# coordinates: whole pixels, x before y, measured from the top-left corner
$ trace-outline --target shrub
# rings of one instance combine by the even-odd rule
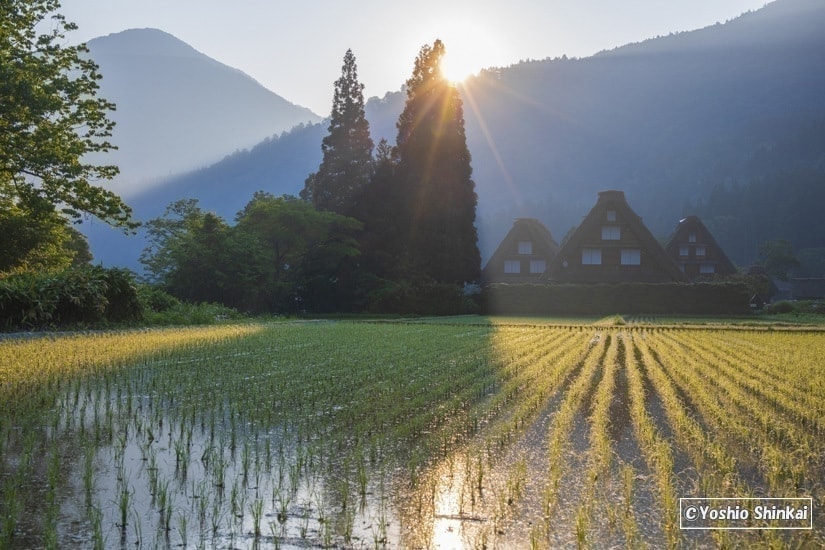
[[[740,283],[695,283],[691,284],[675,283],[620,283],[616,284],[495,284],[485,287],[482,297],[482,309],[485,314],[566,314],[583,315],[621,313],[661,314],[666,313],[701,314],[720,314],[743,313],[748,311],[749,295],[747,285]]]
[[[370,294],[368,310],[373,313],[393,313],[419,315],[451,315],[472,312],[478,308],[471,297],[466,297],[463,292],[462,287],[453,284],[426,282],[415,284],[407,281],[393,282],[388,281]]]
[[[825,314],[825,302],[818,300],[802,300],[798,301],[782,300],[765,306],[763,312],[767,314],[787,314],[792,313],[798,315],[818,315]]]
[[[112,268],[105,270],[103,277],[106,285],[105,296],[106,300],[105,311],[105,319],[109,322],[129,322],[140,321],[144,316],[144,307],[139,295],[133,272],[126,269]]]
[[[192,304],[177,301],[174,305],[161,311],[147,311],[146,320],[147,324],[156,326],[165,325],[205,325],[214,324],[226,320],[235,320],[244,317],[234,309],[218,304],[210,303]]]
[[[152,312],[162,312],[167,311],[181,304],[180,300],[157,287],[146,285],[142,285],[139,289],[139,295],[145,309]]]
[[[794,303],[787,301],[781,301],[767,305],[764,309],[764,312],[771,314],[786,313],[790,313],[794,312],[796,308]]]
[[[0,280],[0,326],[7,330],[53,327],[80,324],[87,325],[104,324],[110,322],[139,321],[143,316],[143,309],[138,296],[132,273],[122,269],[108,269],[98,266],[83,266],[66,270],[56,274],[27,272],[13,275]]]

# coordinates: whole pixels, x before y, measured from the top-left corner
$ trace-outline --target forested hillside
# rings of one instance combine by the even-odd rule
[[[748,185],[754,178],[767,179],[802,171],[823,174],[822,144],[816,130],[825,120],[825,17],[825,3],[808,0],[781,0],[727,23],[692,32],[654,39],[579,60],[560,59],[526,63],[486,73],[469,83],[466,93],[468,135],[480,200],[481,216],[502,236],[517,214],[540,217],[559,239],[588,211],[597,191],[610,188],[625,190],[631,204],[655,234],[665,238],[681,216],[692,213],[691,204],[708,200],[714,188]],[[754,262],[757,240],[729,251],[737,263]],[[795,214],[782,218],[786,225],[802,222]]]

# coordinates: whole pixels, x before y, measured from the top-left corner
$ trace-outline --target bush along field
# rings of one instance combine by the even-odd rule
[[[825,332],[814,329],[772,330],[761,327],[684,327],[636,323],[441,323],[310,321],[8,338],[0,340],[0,547],[100,548],[111,547],[496,547],[541,548],[565,546],[820,546],[825,537]],[[811,497],[811,528],[798,530],[681,530],[679,499],[685,497]]]

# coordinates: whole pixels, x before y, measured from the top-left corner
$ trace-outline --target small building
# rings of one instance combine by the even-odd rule
[[[592,283],[645,282],[645,283],[686,281],[686,276],[668,256],[663,248],[628,204],[622,191],[611,190],[601,192],[595,205],[549,264],[545,279],[561,282]]]
[[[537,282],[545,272],[547,266],[559,251],[559,246],[553,238],[551,233],[539,220],[532,218],[518,218],[482,270],[482,277],[485,283],[514,283]]]
[[[665,247],[665,251],[690,281],[727,277],[737,273],[737,269],[726,255],[704,223],[696,216],[689,216],[679,221]]]

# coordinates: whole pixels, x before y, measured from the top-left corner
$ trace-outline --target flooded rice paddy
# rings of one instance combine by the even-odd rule
[[[533,548],[592,546],[818,545],[825,542],[825,463],[825,332],[584,324],[520,325],[515,324],[313,322],[0,339],[0,547],[17,548]],[[811,497],[814,509],[810,530],[687,531],[679,528],[679,497]]]

